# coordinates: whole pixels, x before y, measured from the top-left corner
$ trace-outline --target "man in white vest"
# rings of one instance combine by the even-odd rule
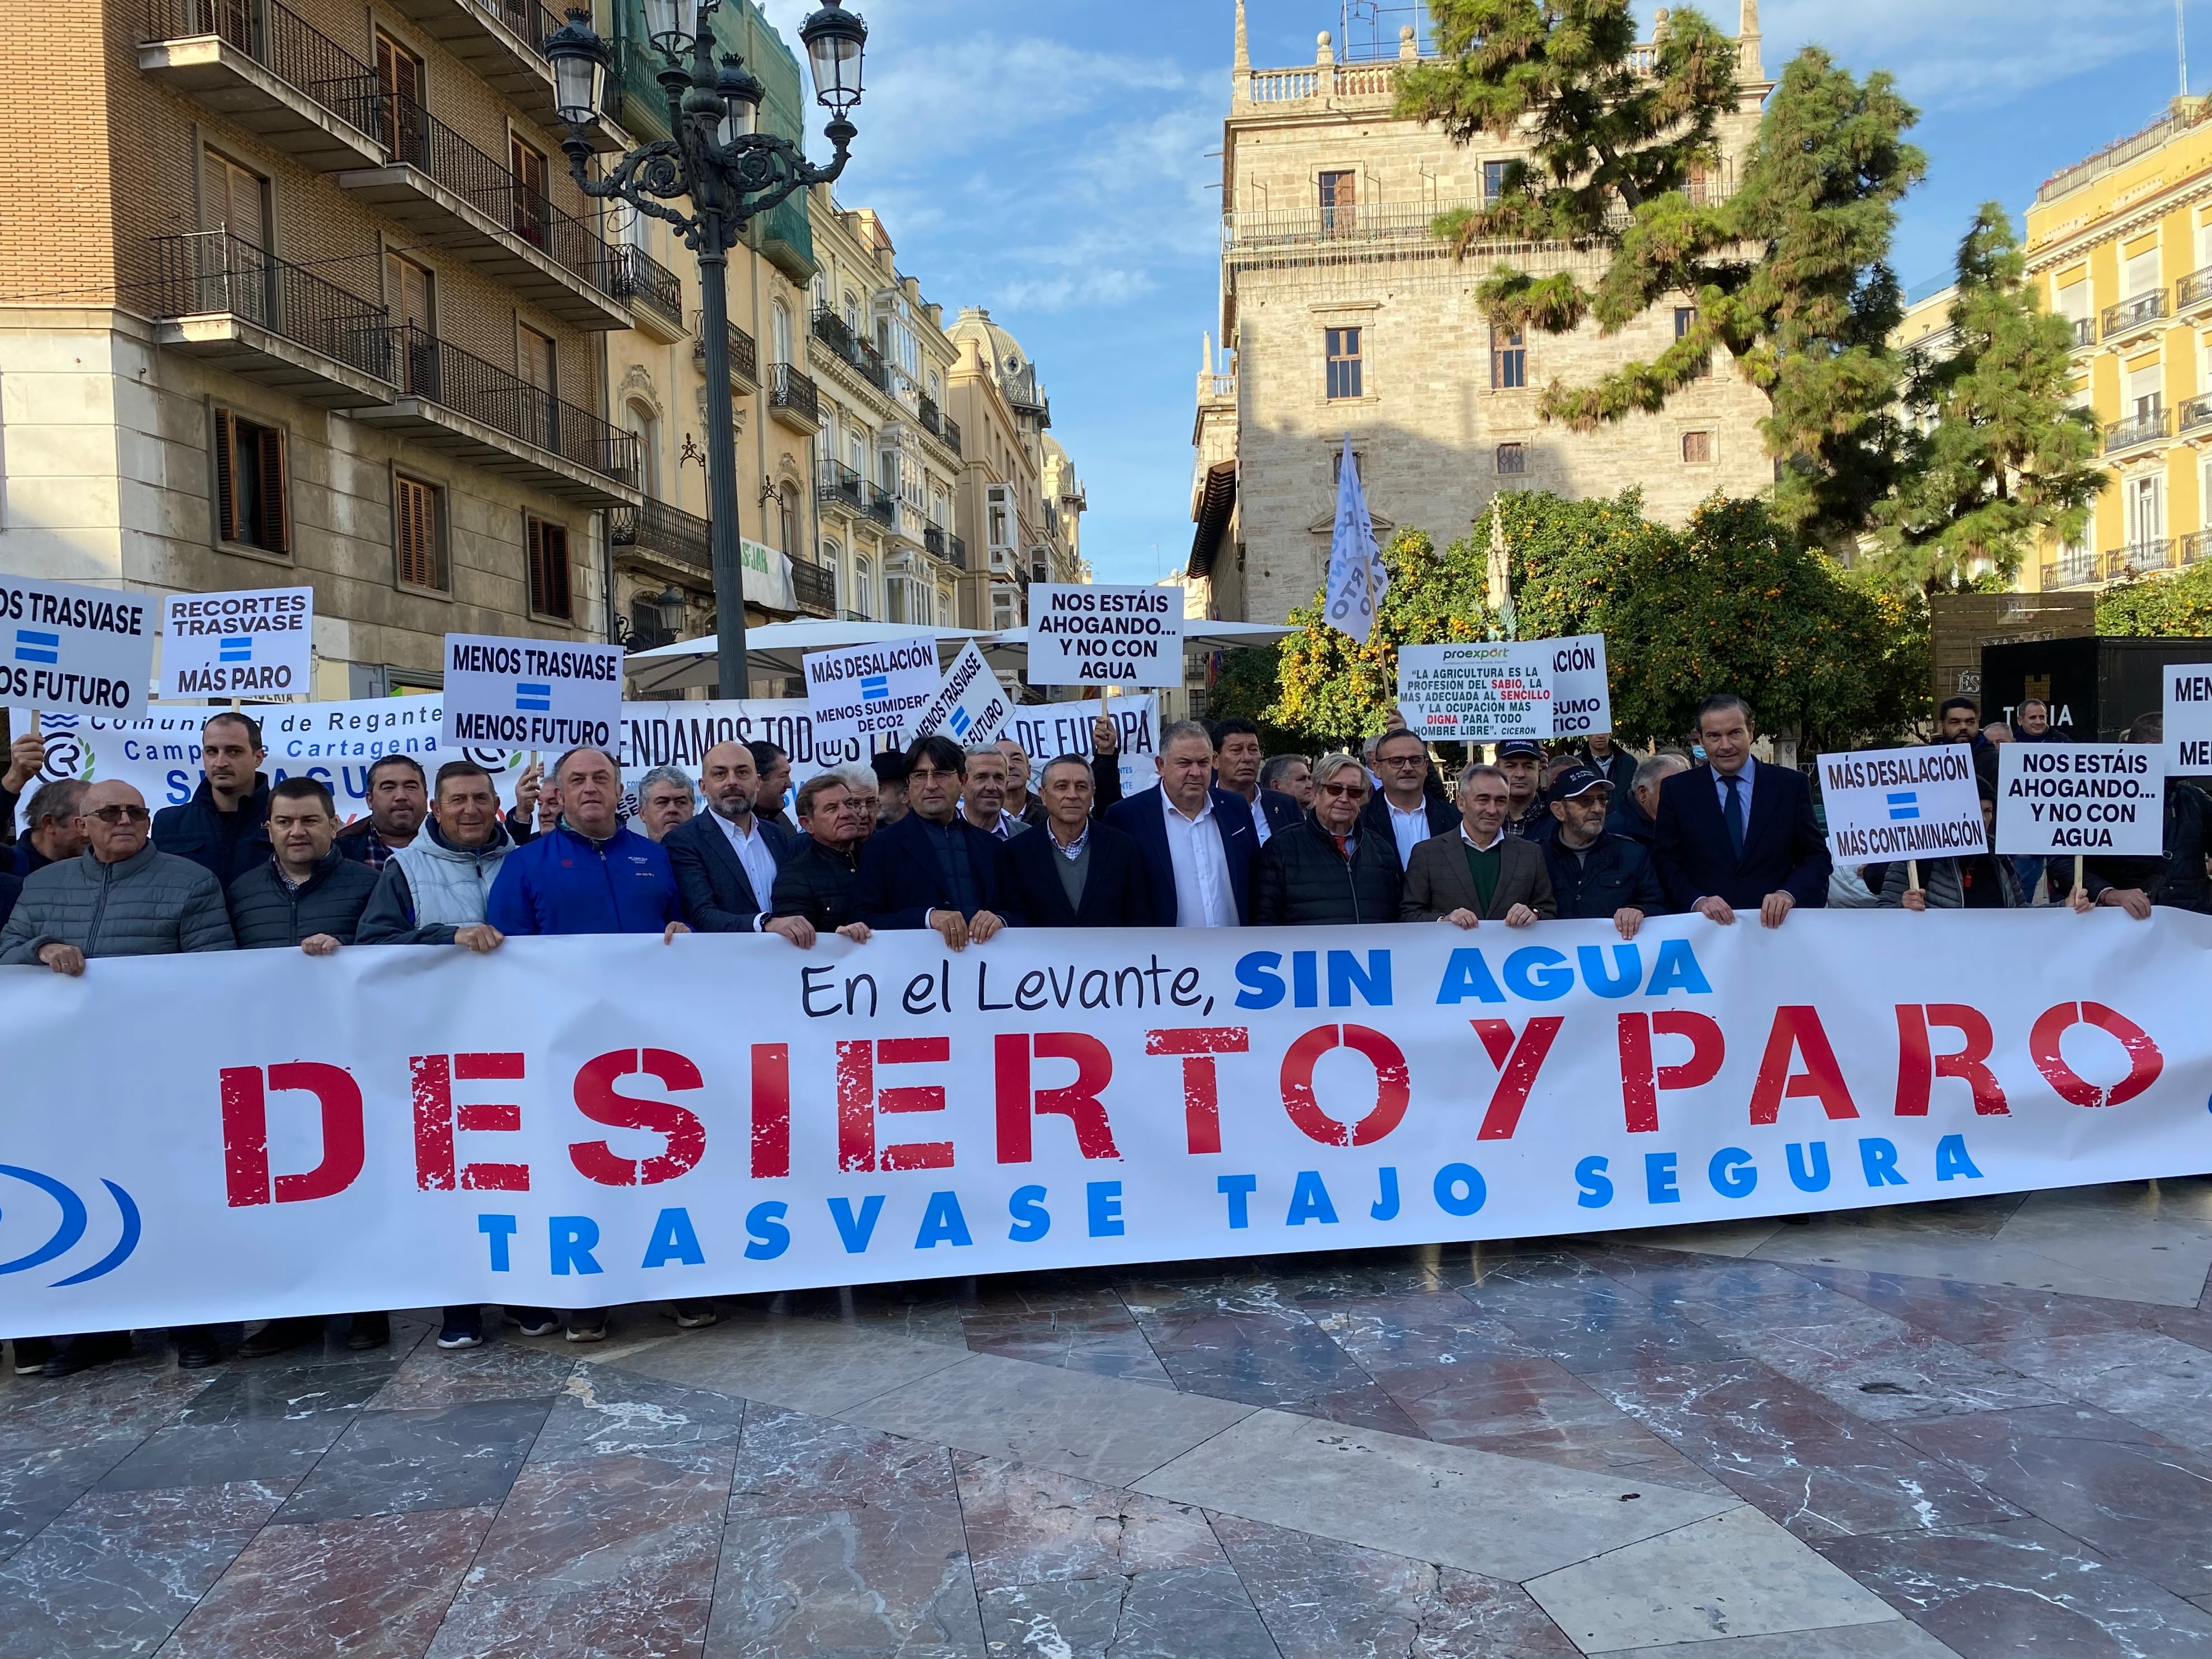
[[[464,758],[447,762],[438,769],[431,822],[409,845],[391,853],[356,933],[357,944],[457,945],[477,952],[488,952],[499,947],[504,936],[485,921],[487,897],[501,862],[515,844],[504,824],[491,776],[475,762]]]

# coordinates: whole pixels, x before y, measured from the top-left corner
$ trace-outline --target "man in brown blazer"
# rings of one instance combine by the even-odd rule
[[[1510,796],[1505,775],[1493,766],[1474,763],[1461,771],[1457,797],[1462,825],[1416,844],[1405,874],[1400,915],[1402,921],[1442,921],[1468,929],[1483,921],[1502,921],[1510,927],[1522,927],[1540,919],[1555,919],[1558,912],[1543,854],[1537,843],[1503,834]]]

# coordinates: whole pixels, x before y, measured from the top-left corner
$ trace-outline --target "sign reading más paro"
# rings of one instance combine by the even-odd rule
[[[449,634],[445,637],[444,743],[562,752],[580,744],[616,753],[620,715],[623,653],[621,647],[519,638]]]
[[[44,582],[0,574],[0,701],[31,708],[137,719],[145,714],[154,649],[154,617],[148,600],[119,591]]]
[[[289,696],[311,690],[313,590],[307,586],[281,589],[169,595],[164,606],[161,696],[165,699]]]

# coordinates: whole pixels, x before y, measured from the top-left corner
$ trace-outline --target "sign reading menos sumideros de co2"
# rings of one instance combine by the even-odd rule
[[[154,614],[149,599],[116,590],[51,583],[0,574],[0,701],[30,708],[134,718],[144,716],[155,641]]]
[[[509,637],[448,634],[446,637],[443,743],[559,752],[586,744],[616,754],[621,703],[623,653],[621,647]]]
[[[816,739],[830,742],[895,734],[904,729],[935,697],[942,684],[934,641],[927,636],[808,653],[801,659]]]
[[[310,691],[313,589],[297,588],[170,595],[165,599],[161,695],[166,699],[289,696]]]

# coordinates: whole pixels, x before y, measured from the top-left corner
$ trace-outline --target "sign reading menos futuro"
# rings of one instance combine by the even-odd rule
[[[37,581],[0,574],[0,699],[30,708],[135,718],[145,713],[154,647],[155,623],[149,600],[121,591]]]
[[[972,641],[965,645],[946,672],[938,694],[902,734],[907,740],[941,731],[964,746],[996,740],[1011,713],[1012,701]]]
[[[2164,671],[2164,734],[2167,769],[2179,775],[2212,774],[2212,664],[2193,665],[2168,665]]]
[[[1819,763],[1831,854],[1838,861],[1852,863],[1979,854],[1988,848],[1970,746],[1956,744],[1822,754]]]
[[[289,696],[310,691],[313,589],[295,588],[169,595],[164,606],[161,696],[166,699]]]
[[[2156,857],[2163,851],[2164,768],[2160,749],[2150,745],[2009,743],[2000,746],[1997,853],[2033,855],[2080,854]]]
[[[1064,684],[1175,687],[1183,684],[1182,594],[1179,589],[1160,586],[1034,584],[1030,587],[1030,641],[1026,678],[1031,685]]]
[[[812,653],[802,657],[802,665],[817,739],[828,742],[893,735],[905,728],[935,697],[942,683],[934,641],[923,637]]]
[[[1398,654],[1398,703],[1411,730],[1425,737],[1486,742],[1516,738],[1549,739],[1553,736],[1553,692],[1547,672],[1550,656],[1545,643],[1480,642],[1401,647]]]
[[[519,638],[449,634],[446,636],[443,738],[447,743],[561,752],[582,744],[617,752],[623,656],[622,647]]]

